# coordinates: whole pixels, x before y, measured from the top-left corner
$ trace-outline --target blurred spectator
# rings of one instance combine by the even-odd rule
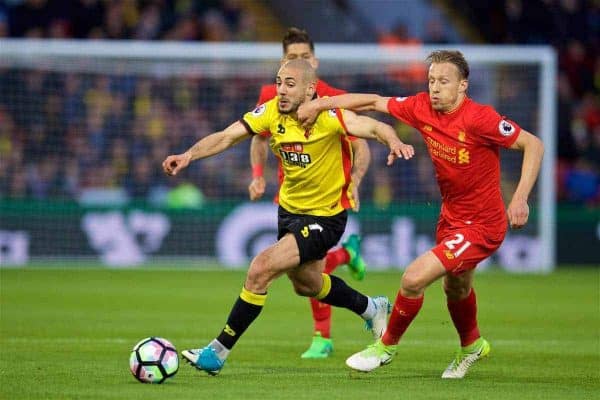
[[[450,43],[450,41],[446,34],[443,23],[440,19],[436,18],[432,18],[427,21],[425,29],[424,43],[431,44],[446,44]]]
[[[263,79],[243,78],[216,80],[196,75],[174,78],[160,78],[115,72],[108,74],[97,73],[53,72],[6,68],[0,72],[0,197],[47,197],[92,198],[91,193],[116,202],[129,198],[152,199],[166,196],[169,189],[155,168],[169,152],[181,151],[203,135],[223,128],[233,115],[240,115],[252,105],[240,93],[256,93]],[[559,53],[558,100],[558,183],[560,200],[599,206],[600,146],[600,63],[599,58],[600,4],[589,0],[450,0],[451,5],[464,13],[489,43],[553,44]],[[23,0],[0,3],[0,36],[25,37],[161,40],[250,41],[256,38],[257,22],[242,0],[112,0]],[[225,154],[207,160],[189,173],[187,184],[195,185],[203,199],[246,198],[248,146],[244,143]],[[398,200],[432,199],[440,195],[433,183],[430,163],[418,161],[395,173],[388,171],[363,182],[364,196],[383,208]],[[396,94],[423,90],[424,63],[416,63],[401,68],[395,67],[386,74],[345,75],[338,73],[326,79],[350,91]],[[495,71],[501,83],[493,95],[507,114],[527,126],[536,126],[537,116],[511,106],[517,102],[534,102],[537,88],[527,69],[503,67]],[[381,32],[379,42],[384,45],[448,44],[443,18],[432,17],[427,20],[422,38],[412,35],[400,19],[389,32]],[[374,163],[384,159],[386,152],[372,145]],[[486,93],[474,84],[487,78],[473,79],[472,93]],[[401,135],[412,135],[414,131],[398,129]],[[473,69],[473,77],[482,72]]]
[[[551,44],[555,47],[559,56],[559,74],[557,78],[558,98],[558,153],[559,157],[557,177],[560,200],[596,206],[600,205],[598,193],[600,177],[600,130],[598,121],[600,117],[599,101],[600,89],[600,22],[600,2],[589,0],[499,0],[484,2],[476,0],[452,0],[453,7],[469,11],[464,14],[469,17],[473,27],[479,28],[486,40],[493,43],[538,44]],[[520,91],[519,96],[523,95],[524,91]]]

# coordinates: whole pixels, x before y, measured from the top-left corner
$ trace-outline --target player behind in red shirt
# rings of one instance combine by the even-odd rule
[[[529,210],[527,201],[538,174],[543,154],[543,145],[538,138],[497,113],[492,107],[476,103],[467,96],[469,69],[468,63],[460,52],[442,50],[431,53],[427,59],[430,63],[428,74],[429,92],[407,97],[387,98],[372,94],[351,94],[316,100],[299,109],[299,118],[306,125],[311,123],[315,111],[340,107],[357,110],[374,110],[387,113],[418,130],[424,139],[435,168],[442,199],[441,211],[436,232],[436,246],[422,254],[409,264],[404,273],[387,329],[382,338],[366,349],[349,357],[345,364],[356,370],[368,372],[390,362],[396,351],[396,345],[421,308],[425,289],[436,280],[443,277],[448,310],[460,338],[461,347],[455,358],[443,373],[441,378],[463,378],[472,364],[489,353],[491,345],[480,335],[476,315],[476,299],[473,284],[474,271],[478,263],[490,256],[501,245],[509,225],[516,229],[523,227],[528,220]],[[499,146],[524,152],[520,180],[506,211],[501,196]]]
[[[331,306],[310,297],[310,302],[314,324],[314,333],[310,347],[302,354],[300,358],[326,358],[333,350],[333,342],[331,338]],[[339,265],[347,264],[352,277],[357,280],[364,279],[366,266],[360,254],[360,237],[352,233],[342,244],[342,246],[327,253],[324,272],[330,275]],[[252,136],[250,156],[253,178],[248,188],[251,201],[260,199],[264,194],[266,186],[263,171],[269,150],[269,132],[265,132],[260,135]],[[296,59],[306,59],[316,70],[319,62],[314,53],[314,43],[306,31],[291,26],[287,31],[282,41],[283,49],[282,64],[288,61]],[[370,158],[370,152],[366,140],[349,135],[352,145],[353,155],[352,166],[353,196],[355,200],[354,211],[358,211],[359,207],[358,187],[369,166]],[[330,86],[325,82],[319,79],[316,88],[316,92],[319,97],[328,96],[335,96],[347,92]],[[277,96],[275,83],[262,86],[257,105],[265,103]],[[278,170],[279,184],[283,178],[280,164]],[[278,203],[277,194],[274,201]]]

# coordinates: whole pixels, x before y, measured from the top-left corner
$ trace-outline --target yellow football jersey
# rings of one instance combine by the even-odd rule
[[[332,110],[321,112],[310,130],[306,130],[289,115],[279,113],[277,97],[244,114],[242,121],[252,133],[256,134],[266,131],[271,132],[270,143],[271,150],[279,160],[283,175],[279,193],[279,202],[288,212],[320,216],[332,216],[354,205],[351,183],[352,149],[343,120],[343,115],[337,115],[342,110]]]

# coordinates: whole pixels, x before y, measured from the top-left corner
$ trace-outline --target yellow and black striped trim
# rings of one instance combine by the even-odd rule
[[[324,273],[322,273],[323,281],[323,285],[321,291],[314,297],[319,300],[320,300],[326,297],[329,293],[331,289],[331,279],[329,275]]]
[[[267,294],[256,294],[249,291],[244,287],[243,286],[240,296],[241,299],[247,303],[259,306],[264,306],[264,305],[266,301]]]

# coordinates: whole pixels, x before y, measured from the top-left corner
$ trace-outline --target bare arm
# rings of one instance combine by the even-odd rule
[[[360,199],[358,189],[362,180],[368,169],[371,158],[370,150],[367,143],[364,139],[357,138],[351,142],[353,151],[352,178],[353,187],[352,192],[354,199],[354,204],[353,211],[358,212],[360,208]]]
[[[352,181],[353,180],[356,186],[358,186],[362,180],[368,169],[370,163],[371,157],[370,151],[367,142],[363,139],[358,138],[355,140],[351,141],[353,152]]]
[[[524,151],[520,179],[507,210],[507,214],[511,228],[522,228],[527,222],[529,214],[529,208],[527,203],[529,195],[537,178],[539,172],[544,151],[544,147],[540,139],[525,130],[521,130],[515,143],[509,148]]]
[[[356,111],[377,111],[385,113],[389,113],[387,106],[390,98],[380,96],[376,94],[364,94],[350,93],[336,96],[319,98],[306,103],[301,104],[298,110],[298,118],[304,127],[312,125],[321,111],[337,108],[341,108]]]
[[[250,148],[250,162],[252,169],[252,180],[248,187],[249,195],[251,201],[259,199],[264,195],[266,184],[263,174],[263,170],[268,156],[268,138],[258,135],[252,137]]]
[[[348,110],[344,110],[344,118],[347,129],[352,135],[368,139],[376,139],[390,148],[387,165],[391,165],[396,158],[410,159],[414,154],[414,149],[412,145],[404,144],[398,137],[394,129],[389,125],[369,117],[358,115]]]
[[[191,161],[208,157],[218,154],[237,144],[250,136],[245,126],[241,122],[237,121],[224,130],[213,133],[203,138],[183,153],[175,155],[170,155],[164,160],[162,164],[164,172],[171,176],[175,175],[181,170],[187,167]]]

